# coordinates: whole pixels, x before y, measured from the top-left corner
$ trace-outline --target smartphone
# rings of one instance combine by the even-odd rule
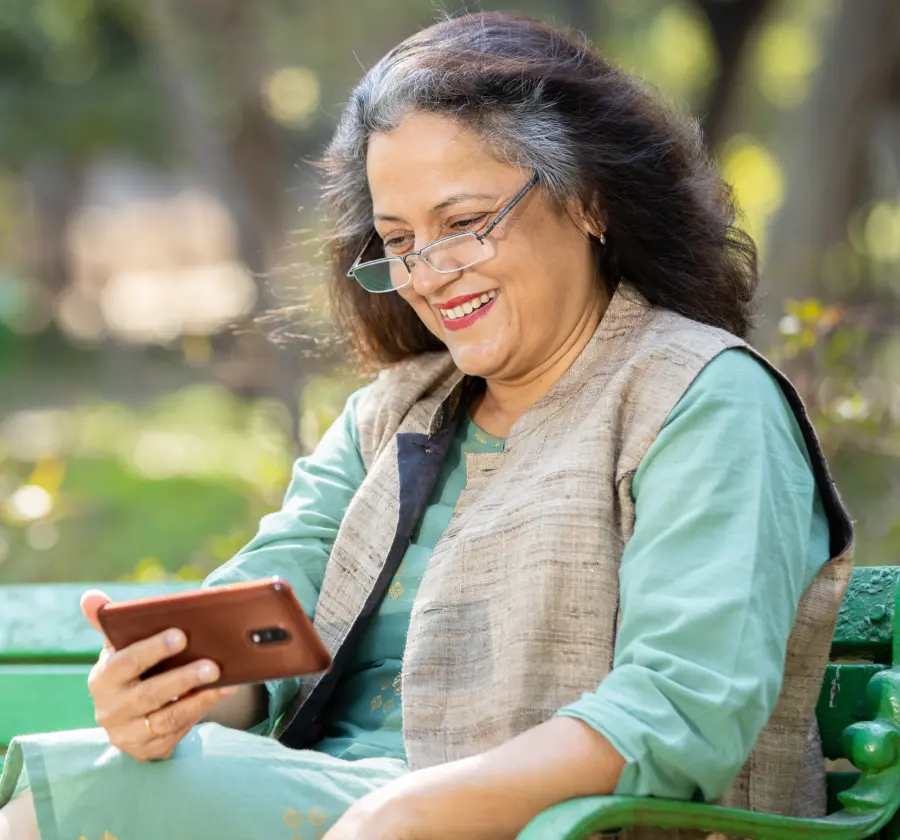
[[[99,610],[98,618],[105,635],[117,651],[170,628],[180,628],[187,636],[187,647],[179,653],[162,661],[142,675],[144,679],[202,659],[214,660],[220,669],[220,679],[206,687],[252,683],[325,671],[331,666],[331,657],[287,582],[278,577],[213,587],[189,592],[107,604]]]

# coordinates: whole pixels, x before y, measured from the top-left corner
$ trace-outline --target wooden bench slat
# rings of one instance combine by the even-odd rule
[[[900,567],[859,567],[855,568],[846,594],[841,606],[832,644],[832,658],[858,657],[887,664],[891,663],[893,632],[894,593],[900,573]]]
[[[868,708],[866,700],[866,687],[871,677],[886,668],[880,664],[832,664],[827,666],[824,680],[817,707],[817,714],[825,757],[831,759],[841,758],[845,757],[842,739],[844,729],[851,724],[864,720],[871,719],[872,710]]]
[[[7,746],[13,736],[43,732],[95,726],[93,703],[87,688],[87,677],[90,670],[90,665],[0,665],[0,745]]]
[[[81,595],[90,588],[101,588],[115,600],[124,600],[195,589],[200,584],[179,582],[151,584],[119,583],[92,584],[88,583],[47,584],[30,584],[0,587],[0,662],[94,662],[102,643],[100,635],[85,621],[79,606]]]

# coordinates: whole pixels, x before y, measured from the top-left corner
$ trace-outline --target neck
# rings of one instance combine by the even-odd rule
[[[563,343],[536,368],[524,375],[511,378],[490,378],[486,380],[485,390],[475,399],[471,408],[471,415],[476,424],[490,434],[499,437],[506,437],[514,423],[557,382],[582,352],[594,334],[610,301],[604,297],[593,307],[587,311]]]

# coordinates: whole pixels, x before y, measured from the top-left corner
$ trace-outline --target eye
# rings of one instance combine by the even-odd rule
[[[394,253],[402,249],[409,238],[408,236],[396,236],[390,237],[383,240],[383,247],[386,254]]]
[[[458,220],[450,224],[450,228],[456,230],[463,230],[478,226],[482,222],[486,219],[487,214],[479,214],[479,215],[468,217],[464,219]]]

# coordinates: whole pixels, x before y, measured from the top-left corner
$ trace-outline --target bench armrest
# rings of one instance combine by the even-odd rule
[[[535,818],[518,836],[517,840],[584,840],[600,833],[635,827],[651,827],[663,829],[691,829],[754,840],[859,840],[870,836],[880,829],[890,818],[881,819],[881,812],[849,812],[845,810],[821,819],[804,819],[785,817],[681,801],[624,796],[601,796],[574,799],[552,807]]]
[[[868,701],[874,712],[873,720],[851,725],[844,733],[847,756],[862,773],[853,787],[838,796],[844,809],[821,819],[793,818],[683,801],[625,796],[603,796],[574,799],[555,806],[538,815],[518,836],[517,840],[584,840],[594,834],[634,827],[651,827],[665,829],[693,829],[751,840],[861,840],[873,835],[890,822],[900,807],[900,666],[874,675],[867,688]]]

